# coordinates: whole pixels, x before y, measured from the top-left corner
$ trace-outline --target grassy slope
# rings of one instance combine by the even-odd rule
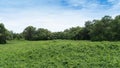
[[[7,44],[3,45],[0,45],[0,67],[7,68],[115,68],[120,67],[120,42],[98,42],[80,41],[76,41],[58,40],[54,40],[52,41],[16,41],[11,41]]]

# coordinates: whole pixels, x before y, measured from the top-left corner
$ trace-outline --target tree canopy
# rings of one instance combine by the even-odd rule
[[[6,42],[6,31],[7,31],[5,27],[4,28],[4,24],[0,23],[0,44],[5,44]]]
[[[30,26],[26,27],[22,33],[13,33],[12,31],[8,31],[1,22],[0,27],[0,43],[6,43],[6,40],[20,39],[31,40],[29,41],[36,40],[45,40],[60,39],[76,40],[84,40],[99,41],[119,41],[120,39],[120,15],[116,16],[117,17],[113,18],[111,16],[107,16],[107,15],[105,16],[100,19],[99,20],[95,19],[91,21],[87,21],[85,22],[85,26],[83,27],[78,27],[80,26],[70,28],[68,29],[63,30],[65,31],[56,32],[52,32],[47,29],[42,28],[38,28],[38,30],[36,27]]]

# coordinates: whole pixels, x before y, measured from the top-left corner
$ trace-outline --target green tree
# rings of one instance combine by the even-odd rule
[[[49,30],[41,28],[40,28],[36,31],[36,35],[34,36],[36,36],[36,40],[47,40],[51,39],[51,32]]]
[[[101,23],[100,20],[93,20],[93,24],[94,23],[91,29],[90,34],[91,40],[95,41],[99,41],[104,39],[103,35],[101,34],[103,34],[103,30],[104,28]]]
[[[64,30],[64,37],[67,39],[75,39],[75,35],[78,34],[81,29],[81,27],[77,26],[78,27],[73,27],[69,29]]]
[[[13,40],[13,31],[8,31],[7,29],[6,34],[7,35],[6,38],[8,40]]]
[[[120,40],[120,15],[116,16],[111,25],[112,29],[111,31],[112,33],[112,38],[111,36],[112,39],[117,41]]]
[[[5,27],[4,28],[4,24],[0,23],[0,44],[5,44],[6,42],[6,31],[7,31]]]
[[[90,35],[89,34],[92,26],[92,22],[90,21],[86,21],[85,23],[85,27],[81,28],[81,30],[76,34],[74,38],[77,40],[90,40]]]
[[[36,28],[32,26],[29,26],[25,28],[23,32],[23,36],[25,39],[26,40],[34,40],[35,38],[35,36]]]
[[[53,32],[52,35],[52,39],[65,39],[65,35],[64,32]]]
[[[111,29],[112,18],[109,16],[105,16],[100,20],[93,20],[93,24],[94,23],[92,27],[90,32],[91,40],[97,41],[110,40],[111,40],[111,31],[112,27]]]
[[[18,40],[19,40],[23,39],[22,33],[13,33],[13,39]]]

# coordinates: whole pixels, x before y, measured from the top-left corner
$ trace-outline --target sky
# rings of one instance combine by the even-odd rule
[[[59,31],[63,31],[65,29],[72,27],[79,26],[83,27],[85,22],[86,21],[95,19],[99,19],[106,15],[108,15],[114,17],[120,14],[120,0],[0,0],[0,22],[3,23],[8,30],[13,30],[11,31],[19,33],[21,32],[28,26],[33,26],[37,28],[44,28],[49,30],[53,32]]]

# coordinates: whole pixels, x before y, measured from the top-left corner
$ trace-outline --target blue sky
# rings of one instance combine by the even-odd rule
[[[107,15],[109,15],[113,17],[120,14],[120,0],[0,0],[0,22],[4,23],[7,29],[11,30],[15,32],[21,32],[25,29],[24,28],[30,25],[34,26],[38,28],[46,28],[52,31],[63,31],[65,29],[76,26],[84,26],[84,22],[88,20],[99,19],[104,16]]]

